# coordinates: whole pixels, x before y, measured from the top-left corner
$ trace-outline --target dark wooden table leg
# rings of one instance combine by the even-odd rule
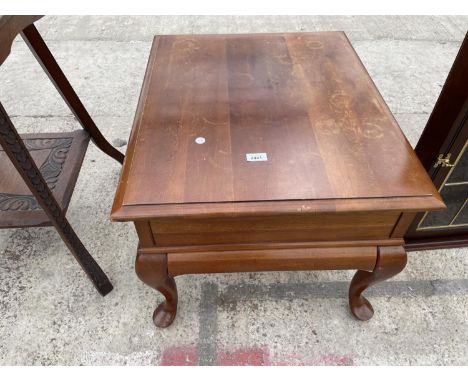
[[[153,315],[153,322],[158,327],[164,328],[169,326],[175,318],[177,311],[178,296],[176,284],[174,278],[168,275],[167,264],[167,254],[154,254],[138,253],[136,258],[135,269],[138,276],[143,282],[162,293],[166,299],[155,309]]]
[[[67,220],[64,214],[42,176],[11,121],[1,103],[0,104],[0,144],[37,200],[39,204],[44,211],[75,258],[87,274],[98,291],[104,296],[111,291],[113,287],[108,278],[81,242]]]
[[[390,246],[388,247],[379,247],[376,265],[372,272],[360,270],[356,273],[351,282],[349,290],[349,303],[352,314],[358,319],[363,321],[368,320],[373,316],[374,312],[373,307],[367,299],[361,295],[368,287],[374,284],[385,280],[397,274],[403,270],[407,261],[407,256],[403,246]]]
[[[56,61],[33,23],[23,30],[21,34],[24,40],[42,67],[82,126],[90,135],[94,143],[104,152],[122,164],[125,156],[108,142],[97,127]]]

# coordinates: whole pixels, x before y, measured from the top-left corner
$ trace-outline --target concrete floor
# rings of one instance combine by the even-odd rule
[[[468,363],[468,249],[460,249],[412,252],[405,270],[395,278],[369,291],[376,313],[371,321],[363,323],[352,319],[347,308],[347,288],[353,271],[298,272],[184,276],[177,278],[180,299],[178,316],[172,326],[164,330],[156,329],[151,322],[152,310],[162,297],[139,281],[133,269],[137,239],[132,224],[110,223],[109,214],[121,166],[90,144],[68,213],[69,219],[87,247],[110,277],[116,289],[104,299],[97,294],[54,230],[50,228],[0,231],[0,365],[140,364],[263,364],[356,365],[381,364],[426,365],[430,364],[459,365]],[[198,33],[223,33],[344,30],[348,36],[411,143],[415,144],[426,122],[468,27],[468,17],[335,17],[47,17],[36,24],[79,95],[105,136],[117,144],[128,139],[153,34]],[[69,131],[80,127],[22,41],[17,38],[10,56],[0,70],[0,99],[21,132],[52,131]]]

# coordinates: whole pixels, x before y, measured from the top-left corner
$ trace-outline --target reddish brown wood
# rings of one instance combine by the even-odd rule
[[[148,221],[155,217],[162,218],[182,217],[199,218],[212,218],[242,216],[280,216],[294,214],[335,213],[362,212],[389,211],[395,211],[399,213],[403,210],[409,212],[423,211],[427,209],[434,210],[444,209],[445,205],[438,193],[434,195],[425,197],[399,197],[383,199],[376,198],[366,199],[333,199],[315,200],[248,202],[187,204],[153,205],[134,205],[128,206],[120,204],[122,195],[118,186],[112,210],[111,221]],[[121,179],[125,176],[122,171]]]
[[[70,251],[86,273],[100,294],[104,296],[114,289],[108,278],[81,242],[69,223],[59,204],[54,197],[42,175],[3,107],[0,102],[0,145],[3,149],[36,200],[55,228]]]
[[[395,238],[401,238],[405,234],[408,229],[408,228],[413,221],[415,217],[416,213],[407,212],[401,214],[394,228],[391,233],[390,237]]]
[[[343,240],[388,239],[398,218],[399,213],[386,211],[379,213],[373,213],[313,214],[274,216],[248,216],[225,218],[178,218],[160,219],[151,221],[151,226],[154,236],[155,246],[225,244],[234,243],[271,242],[286,241]]]
[[[292,210],[303,204],[312,212],[320,210],[325,199],[330,209],[341,208],[347,211],[347,204],[359,204],[359,210],[382,209],[395,198],[401,198],[400,209],[443,208],[437,192],[344,34],[336,32],[244,35],[157,36],[154,42],[128,150],[130,155],[123,171],[112,213],[113,220],[134,220],[160,216],[246,213],[260,211],[272,200],[275,204],[268,212],[277,211],[277,203],[283,202],[285,208]],[[246,153],[267,152],[269,160],[264,162],[246,162]],[[196,144],[196,137],[205,137],[205,144]]]
[[[405,244],[402,238],[396,238],[383,240],[379,239],[371,240],[336,241],[290,242],[273,242],[239,243],[221,244],[199,245],[169,246],[162,247],[158,246],[149,247],[145,248],[140,246],[139,253],[177,253],[200,252],[242,251],[270,250],[285,249],[300,249],[323,248],[345,248],[364,247],[371,247],[375,248],[379,245],[386,246],[399,246]]]
[[[239,272],[281,271],[302,270],[352,269],[373,270],[375,265],[377,254],[376,247],[333,248],[276,249],[245,251],[185,252],[168,254],[168,273],[172,276],[187,274],[214,273]]]
[[[429,237],[431,238],[412,239],[405,243],[405,247],[406,251],[415,251],[437,249],[468,247],[468,234],[464,234],[458,235],[454,234],[454,235],[441,236]]]
[[[15,38],[24,28],[38,20],[43,16],[25,15],[19,15],[15,16],[11,15],[4,15],[0,17],[0,66],[9,55],[11,51],[11,47],[13,42]]]
[[[62,211],[66,213],[79,173],[85,155],[89,140],[89,136],[83,129],[68,133],[52,133],[28,134],[21,136],[26,147],[52,192]],[[40,207],[36,199],[4,151],[0,148],[0,174],[5,175],[0,177],[0,228],[13,228],[39,226],[48,226],[52,224],[46,213]]]
[[[135,266],[135,270],[138,276],[143,282],[157,290],[163,294],[165,298],[165,301],[158,305],[153,314],[153,321],[156,326],[163,328],[169,326],[173,321],[176,315],[177,309],[178,298],[176,285],[174,279],[168,275],[167,262],[167,254],[152,254],[138,253],[137,256]]]
[[[64,216],[79,172],[89,139],[88,133],[84,132],[68,134],[65,140],[63,135],[43,135],[41,140],[37,135],[24,144],[3,107],[0,104],[0,143],[4,151],[19,174],[23,183],[17,177],[10,166],[3,159],[0,168],[2,175],[0,182],[0,228],[4,228],[46,225],[53,225],[65,243],[101,294],[105,295],[113,289],[112,285],[102,270],[85,248]],[[95,125],[50,52],[33,24],[41,16],[0,16],[0,65],[10,53],[12,43],[16,35],[21,32],[24,39],[77,118],[98,146],[106,153],[122,163],[123,155],[106,141]],[[40,144],[52,146],[49,158],[45,147],[40,148]],[[38,169],[39,162],[44,163],[45,167]],[[31,157],[28,148],[34,153]]]
[[[364,285],[360,277],[369,274],[377,281],[403,265],[399,256],[403,244],[402,235],[413,212],[444,208],[444,204],[344,34],[334,32],[239,35],[158,36],[154,39],[125,160],[111,215],[112,220],[135,222],[140,242],[137,261],[137,272],[144,282],[166,294],[166,301],[155,312],[157,325],[166,326],[173,320],[176,308],[174,276],[189,273],[324,269],[363,269],[352,287]],[[268,160],[251,162],[246,160],[249,153],[266,153]],[[378,247],[384,248],[380,268],[375,267]],[[362,301],[354,292],[353,301]]]
[[[143,221],[137,221],[136,223],[135,221],[135,226],[139,239],[139,244],[141,248],[150,248],[154,246],[155,244],[153,237],[153,233],[150,226],[149,222]]]
[[[88,132],[97,147],[120,163],[123,163],[124,155],[108,142],[97,127],[76,93],[54,58],[35,26],[31,24],[24,29],[21,34],[24,40],[60,94],[84,129]]]
[[[396,247],[378,247],[377,260],[374,270],[371,272],[360,270],[356,273],[351,282],[349,290],[349,303],[352,314],[360,320],[368,320],[374,315],[374,309],[368,300],[361,294],[370,286],[394,276],[403,270],[407,261],[407,256],[405,250],[401,245]]]

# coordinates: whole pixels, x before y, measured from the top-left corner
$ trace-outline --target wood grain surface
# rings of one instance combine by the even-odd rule
[[[359,209],[385,210],[389,199],[400,198],[401,204],[394,205],[395,210],[411,209],[416,204],[420,210],[439,208],[444,206],[428,177],[344,33],[340,32],[275,34],[156,36],[152,49],[128,150],[112,214],[113,220],[125,220],[161,216],[213,213],[236,213],[231,204],[247,203],[246,207],[236,212],[245,213],[270,202],[296,203],[315,201],[328,201],[351,205],[358,199]],[[268,161],[251,162],[246,160],[247,153],[266,153]],[[311,209],[321,211],[322,205],[313,205]],[[196,142],[198,137],[204,137],[203,145]]]
[[[30,25],[41,18],[43,16],[27,15],[0,15],[0,63],[1,65],[10,54],[12,44],[17,35],[26,27]]]
[[[350,288],[349,296],[352,313],[359,319],[369,319],[373,313],[372,305],[360,294],[368,287],[401,271],[406,263],[402,236],[417,211],[445,208],[444,204],[344,33],[343,32],[241,35],[202,35],[158,36],[154,39],[126,156],[111,215],[114,221],[134,220],[139,239],[135,271],[143,281],[163,294],[165,299],[154,311],[153,320],[157,327],[167,327],[174,319],[177,309],[177,289],[174,277],[185,274],[330,269],[358,269]],[[250,161],[250,155],[263,160]]]
[[[66,213],[80,170],[89,142],[89,135],[84,131],[78,130],[70,133],[52,133],[26,134],[22,136],[24,143],[63,212]],[[8,228],[52,225],[50,220],[0,145],[0,228]]]
[[[354,269],[373,270],[377,259],[377,249],[373,247],[354,247],[350,248],[322,248],[267,250],[246,251],[202,252],[172,253],[168,255],[168,275],[175,276],[185,274],[240,272],[311,270],[342,269]]]
[[[155,246],[200,245],[239,243],[298,242],[328,240],[353,240],[376,239],[388,239],[400,214],[393,211],[383,211],[378,213],[344,213],[322,214],[302,214],[278,216],[250,216],[223,218],[164,218],[156,219],[150,222]]]

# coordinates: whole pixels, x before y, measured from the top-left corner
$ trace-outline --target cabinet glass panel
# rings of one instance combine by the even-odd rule
[[[455,165],[451,170],[439,190],[443,200],[447,206],[447,210],[429,212],[424,215],[418,226],[417,230],[423,230],[441,228],[468,226],[468,155],[467,146],[466,144],[460,155],[456,160]]]
[[[455,225],[468,225],[468,204],[466,200],[464,204],[464,205],[458,215],[455,219],[454,222]]]
[[[465,150],[460,159],[454,168],[448,180],[445,185],[448,186],[455,185],[461,183],[468,185],[468,152]]]

